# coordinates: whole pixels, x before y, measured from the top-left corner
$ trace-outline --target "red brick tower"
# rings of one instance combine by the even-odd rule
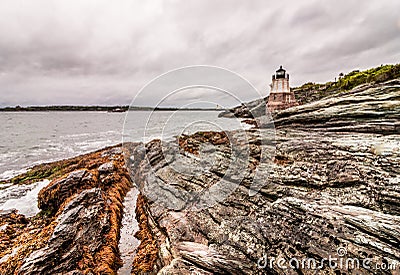
[[[286,74],[286,71],[281,67],[276,71],[276,75],[272,75],[272,80],[271,89],[267,106],[270,112],[281,110],[294,106],[298,105],[293,92],[291,92],[289,84],[289,74]]]

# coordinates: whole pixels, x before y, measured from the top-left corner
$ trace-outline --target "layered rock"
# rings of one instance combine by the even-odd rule
[[[322,259],[335,258],[346,260],[359,259],[359,267],[349,266],[329,267],[327,260],[318,270],[323,274],[355,273],[394,274],[400,270],[368,269],[384,264],[394,264],[400,260],[400,187],[400,135],[398,126],[400,110],[400,87],[397,80],[377,87],[365,87],[353,90],[345,95],[333,96],[325,100],[289,109],[277,114],[275,139],[271,133],[271,129],[255,129],[246,132],[248,143],[233,142],[242,139],[243,132],[233,132],[220,135],[220,142],[207,138],[213,134],[204,134],[181,138],[178,152],[173,143],[154,141],[141,150],[142,158],[136,158],[132,171],[142,193],[137,206],[137,217],[141,226],[137,235],[141,242],[131,274],[315,274]],[[221,201],[216,201],[209,207],[201,207],[203,190],[211,187],[221,181],[230,167],[239,175],[240,184]],[[246,168],[233,156],[233,150],[241,150],[243,145],[249,153]],[[203,167],[205,160],[209,168],[205,173],[190,173],[182,167],[182,158],[193,167]],[[284,269],[271,262],[272,258],[283,259],[288,267],[291,259],[296,258],[301,263],[298,267]],[[256,179],[262,183],[254,196],[249,196],[249,189]],[[314,259],[318,265],[313,268],[301,264],[302,259]],[[271,163],[259,153],[266,152],[273,158]],[[177,153],[181,157],[171,157],[171,152]],[[224,180],[237,183],[233,177]],[[160,192],[159,185],[169,192]],[[171,207],[170,202],[176,202],[177,207]],[[169,201],[158,200],[162,196]],[[362,266],[364,259],[369,264]]]
[[[217,116],[221,117],[225,117],[230,118],[234,117],[243,118],[251,118],[258,117],[262,116],[266,114],[266,105],[268,102],[268,97],[267,97],[263,99],[259,99],[249,102],[245,103],[239,106],[226,110],[222,112]]]
[[[291,90],[294,95],[296,100],[300,105],[320,101],[326,98],[331,97],[341,96],[349,93],[350,91],[341,87],[340,81],[336,82],[329,82],[325,84],[321,84],[307,83],[300,87],[292,88]],[[269,101],[269,95],[266,98],[250,101],[224,111],[219,114],[220,117],[255,118],[265,115],[266,109],[266,105]],[[392,69],[391,73],[386,75],[381,79],[379,78],[374,81],[367,81],[363,84],[359,85],[357,89],[364,89],[386,86],[388,82],[397,81],[400,74],[400,65],[395,65]]]
[[[313,259],[319,263],[330,256],[335,258],[369,260],[369,266],[374,268],[378,264],[391,264],[400,259],[400,164],[400,136],[399,132],[400,92],[399,80],[373,87],[365,86],[312,103],[285,110],[275,114],[275,131],[270,123],[247,131],[217,132],[200,132],[190,136],[181,136],[174,142],[153,141],[147,144],[125,144],[67,160],[37,166],[27,173],[12,179],[10,183],[23,184],[44,178],[52,179],[51,183],[39,193],[38,205],[42,211],[30,219],[13,211],[0,214],[0,274],[116,274],[121,264],[118,243],[122,217],[122,202],[134,179],[141,192],[137,199],[136,214],[140,229],[135,235],[141,242],[133,261],[132,274],[316,274],[308,265],[284,269],[270,259],[284,259],[287,267],[291,259]],[[322,274],[360,273],[395,274],[399,270],[369,269],[364,266],[357,268],[331,268],[326,261],[318,270]],[[128,154],[124,160],[123,149]],[[125,159],[129,169],[124,168]]]
[[[97,152],[58,162],[42,165],[33,169],[47,176],[57,171],[64,170],[58,178],[55,174],[53,181],[39,193],[38,204],[42,211],[34,217],[27,218],[14,212],[0,214],[0,224],[4,227],[0,232],[2,247],[0,254],[0,274],[112,274],[116,273],[121,264],[118,248],[118,243],[123,209],[122,202],[125,195],[132,186],[132,182],[124,166],[124,160],[120,146],[103,149]],[[22,175],[17,178],[25,183],[26,176]]]

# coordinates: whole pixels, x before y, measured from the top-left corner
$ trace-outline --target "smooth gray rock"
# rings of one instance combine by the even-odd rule
[[[172,168],[177,158],[168,163],[163,157],[160,142],[154,142],[146,148],[150,159],[136,164],[135,177],[141,191],[149,199],[146,208],[153,226],[152,230],[159,241],[158,265],[151,274],[189,274],[193,271],[199,274],[315,274],[316,270],[303,267],[296,269],[281,269],[276,264],[271,267],[260,264],[265,256],[286,260],[312,258],[318,261],[327,257],[370,259],[370,266],[384,263],[395,264],[400,258],[400,87],[396,81],[375,87],[365,86],[354,89],[349,94],[336,96],[281,112],[276,117],[276,137],[272,141],[269,129],[246,131],[248,143],[237,143],[238,149],[250,147],[249,165],[245,170],[233,156],[229,144],[214,145],[215,150],[204,150],[201,155],[183,153],[188,162],[201,163],[202,158],[207,160],[208,173],[188,175]],[[186,197],[178,195],[178,201],[185,207],[170,209],[151,195],[150,182],[157,181],[165,188],[173,187],[183,192],[208,188],[220,181],[227,170],[231,166],[241,178],[240,186],[223,200],[208,208],[198,210],[191,208],[193,200],[184,204]],[[368,269],[364,267],[349,269],[330,268],[325,262],[319,274],[339,274],[344,272],[353,274],[390,274],[399,270]],[[253,182],[256,170],[263,184],[255,196],[249,196],[249,188]],[[275,143],[276,149],[271,162],[260,166],[260,151],[272,152]],[[217,154],[214,165],[209,165]],[[233,132],[234,137],[243,133]],[[195,141],[189,146],[197,146]]]

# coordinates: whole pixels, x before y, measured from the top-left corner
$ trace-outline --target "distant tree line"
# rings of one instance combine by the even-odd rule
[[[49,111],[89,111],[112,112],[124,112],[129,110],[146,111],[154,111],[152,110],[161,111],[183,111],[187,110],[194,111],[213,111],[217,109],[213,108],[190,108],[168,107],[158,107],[154,108],[152,107],[130,106],[126,105],[120,106],[71,106],[67,105],[65,106],[31,106],[23,107],[19,106],[11,107],[6,107],[0,108],[0,112],[18,112]]]
[[[0,108],[0,111],[106,111],[110,112],[117,111],[124,111],[128,110],[129,106],[70,106],[66,105],[68,106],[34,106],[20,107],[22,106],[8,107]]]

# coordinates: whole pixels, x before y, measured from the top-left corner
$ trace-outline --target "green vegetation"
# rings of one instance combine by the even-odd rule
[[[11,179],[5,180],[0,181],[0,189],[2,184],[8,183],[19,184],[29,184],[41,180],[46,179],[51,180],[62,176],[67,174],[72,171],[76,170],[81,169],[86,166],[91,168],[99,166],[103,160],[100,156],[103,151],[109,149],[116,147],[120,147],[122,144],[112,146],[100,149],[94,152],[81,155],[67,159],[57,161],[48,163],[39,164],[33,167],[26,172],[22,174],[16,176]],[[95,158],[97,163],[92,160]]]
[[[392,79],[400,77],[400,64],[395,65],[386,65],[375,68],[369,69],[361,72],[357,70],[351,72],[339,80],[339,85],[344,89],[348,90],[353,88],[361,84],[374,82],[377,83],[383,82]]]
[[[59,162],[52,163],[48,163],[40,164],[36,166],[29,170],[25,173],[18,175],[11,179],[7,181],[0,181],[0,184],[10,182],[16,184],[29,184],[34,182],[37,181],[45,179],[50,179],[50,180],[57,176],[58,176],[63,173],[64,168],[66,168],[66,165],[61,162],[63,161],[59,161]]]
[[[341,92],[348,91],[359,85],[366,84],[372,84],[384,82],[393,79],[400,78],[400,63],[395,65],[381,65],[381,66],[363,71],[355,70],[345,75],[341,74],[336,81],[323,84],[314,83],[310,82],[296,88],[292,88],[299,103],[302,104],[318,100],[325,97]]]

